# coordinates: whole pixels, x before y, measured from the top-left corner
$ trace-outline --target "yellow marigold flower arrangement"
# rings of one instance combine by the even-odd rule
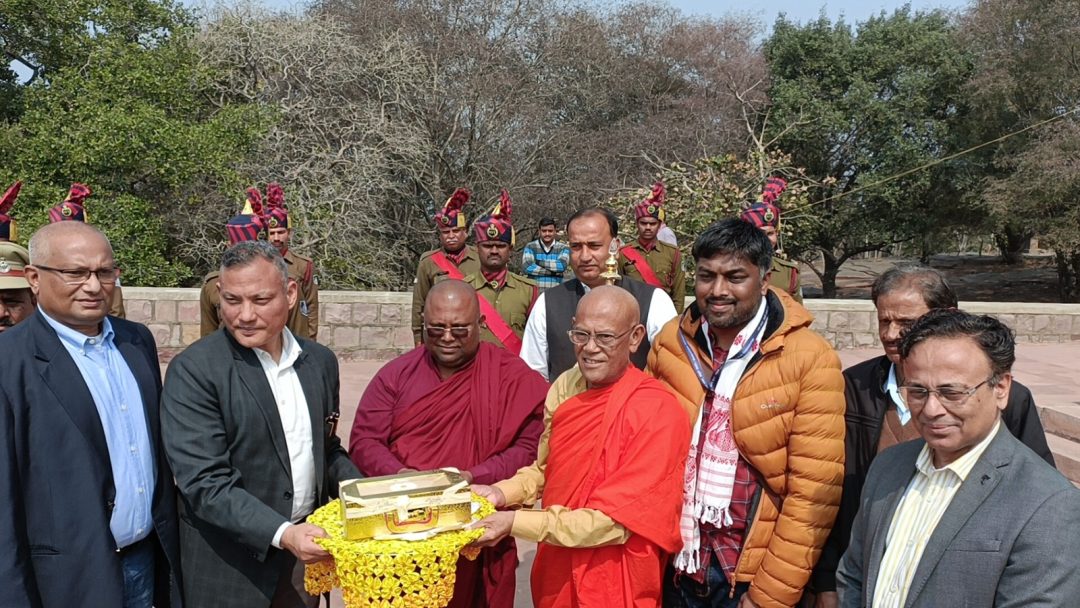
[[[308,518],[308,522],[323,528],[329,537],[314,540],[333,556],[332,560],[307,565],[305,573],[305,589],[314,595],[330,592],[333,587],[341,587],[346,608],[442,608],[448,605],[453,593],[458,555],[463,555],[472,561],[479,553],[479,549],[467,546],[484,534],[482,529],[447,531],[425,540],[414,541],[396,540],[372,540],[352,541],[345,539],[340,500],[335,500],[318,509]],[[480,505],[473,517],[475,521],[496,512],[491,503],[474,493],[471,499]]]

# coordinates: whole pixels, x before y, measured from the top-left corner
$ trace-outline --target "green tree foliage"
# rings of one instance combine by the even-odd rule
[[[809,189],[815,186],[807,180],[802,169],[792,166],[790,156],[774,150],[763,157],[753,153],[744,159],[731,155],[721,155],[699,159],[691,162],[675,162],[661,168],[653,180],[664,182],[667,193],[664,208],[666,222],[676,233],[684,258],[689,259],[694,239],[710,225],[720,220],[737,216],[752,203],[759,201],[767,177],[781,177],[788,181],[788,187],[778,202],[782,210],[780,250],[787,255],[802,253],[808,245],[800,238],[810,233],[816,219],[813,213],[808,213]],[[626,241],[637,238],[633,208],[649,194],[651,183],[641,188],[623,192],[609,201],[608,205],[620,215],[621,237]]]
[[[960,40],[978,56],[977,71],[968,84],[974,110],[970,129],[979,139],[990,140],[1057,118],[1051,125],[1035,128],[1003,140],[975,159],[985,179],[984,201],[999,233],[1005,254],[1015,254],[1026,239],[1038,234],[1041,245],[1054,249],[1057,260],[1060,298],[1067,302],[1080,302],[1080,189],[1080,155],[1080,18],[1080,0],[988,0],[978,3],[963,20]]]
[[[819,187],[811,189],[808,211],[816,217],[800,240],[821,254],[824,268],[815,270],[821,278],[825,297],[834,297],[836,276],[842,264],[853,256],[942,230],[961,213],[953,167],[948,165],[879,184],[882,180],[948,155],[952,146],[950,129],[963,109],[960,91],[971,65],[968,55],[956,46],[948,16],[941,12],[913,13],[907,7],[889,15],[874,17],[853,29],[842,21],[832,23],[825,17],[801,26],[780,17],[764,47],[771,77],[769,96],[772,104],[764,127],[767,138],[786,151]]]
[[[16,211],[26,234],[47,220],[45,209],[61,201],[71,181],[85,182],[95,192],[86,205],[89,219],[111,237],[127,285],[174,286],[189,278],[192,272],[172,254],[171,227],[185,218],[178,210],[191,184],[205,182],[242,184],[232,168],[235,160],[245,154],[266,120],[257,106],[237,104],[213,105],[206,96],[214,76],[199,65],[191,43],[195,25],[191,16],[168,1],[99,0],[95,2],[23,2],[0,0],[5,48],[25,65],[35,66],[38,76],[20,87],[21,115],[8,117],[0,136],[13,151],[0,170],[0,179],[6,183],[18,178],[27,182]]]

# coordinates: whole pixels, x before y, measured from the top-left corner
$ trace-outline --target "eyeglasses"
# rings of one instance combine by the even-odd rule
[[[442,339],[448,331],[452,337],[456,339],[463,339],[469,336],[471,331],[472,326],[454,326],[450,327],[436,326],[429,326],[425,324],[423,327],[428,337],[434,340]]]
[[[568,331],[568,335],[571,342],[578,345],[586,345],[591,339],[595,341],[598,346],[605,348],[615,345],[618,340],[631,332],[633,328],[619,334],[603,333],[598,333],[594,334],[583,330],[573,329]]]
[[[947,406],[961,406],[981,387],[991,381],[993,376],[968,389],[955,389],[951,388],[931,389],[913,386],[900,386],[899,390],[901,397],[907,405],[920,407],[925,405],[929,398],[930,394],[936,395],[940,403]]]
[[[96,276],[100,284],[107,285],[115,284],[120,274],[120,270],[118,267],[108,268],[103,268],[95,270],[83,269],[64,269],[51,267],[38,264],[34,264],[33,267],[42,270],[54,272],[60,274],[63,278],[63,282],[68,285],[81,285],[88,281],[92,273]]]

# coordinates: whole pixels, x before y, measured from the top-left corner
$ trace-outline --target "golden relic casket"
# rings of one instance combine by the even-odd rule
[[[468,483],[457,470],[443,469],[343,481],[339,486],[345,535],[348,540],[390,538],[396,535],[415,533],[432,533],[461,528],[472,521],[471,494]]]

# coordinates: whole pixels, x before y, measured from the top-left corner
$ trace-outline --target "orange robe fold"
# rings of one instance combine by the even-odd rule
[[[690,440],[690,420],[673,395],[656,380],[632,367],[612,386],[583,392],[560,405],[552,417],[543,504],[599,510],[632,533],[626,544],[587,548],[567,548],[546,544],[539,545],[532,573],[533,601],[537,608],[588,607],[611,608],[616,606],[650,608],[660,606],[662,573],[666,558],[681,547],[679,527],[685,460]]]

